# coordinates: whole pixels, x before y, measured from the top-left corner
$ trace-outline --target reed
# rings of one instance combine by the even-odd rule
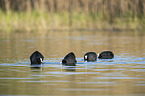
[[[133,29],[143,29],[145,25],[145,1],[143,0],[15,0],[15,2],[12,0],[0,0],[0,30],[5,31],[22,31],[20,30],[27,31],[36,31],[43,30],[64,29],[68,29],[70,28],[75,29],[79,28],[98,29],[106,29],[111,28],[124,29],[128,28]]]

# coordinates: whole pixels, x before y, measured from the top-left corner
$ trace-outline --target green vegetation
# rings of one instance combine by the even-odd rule
[[[135,0],[137,1],[129,0],[77,0],[27,0],[23,1],[19,0],[15,0],[15,4],[13,4],[12,0],[1,0],[0,5],[0,17],[0,31],[43,31],[59,29],[70,29],[68,28],[75,29],[96,29],[100,30],[115,29],[133,29],[137,30],[139,29],[143,30],[145,27],[145,1],[141,0]]]

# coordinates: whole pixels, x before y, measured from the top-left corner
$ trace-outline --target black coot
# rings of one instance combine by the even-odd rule
[[[40,52],[36,51],[30,56],[31,65],[32,64],[38,65],[42,64],[44,57]]]
[[[62,61],[63,66],[64,65],[71,66],[75,66],[75,63],[77,63],[75,55],[73,52],[71,52],[67,54]]]
[[[110,59],[114,58],[114,56],[113,52],[109,51],[105,51],[101,52],[99,55],[98,53],[98,58],[101,59]]]
[[[90,62],[96,61],[97,59],[97,54],[94,52],[89,52],[84,55],[84,60]]]

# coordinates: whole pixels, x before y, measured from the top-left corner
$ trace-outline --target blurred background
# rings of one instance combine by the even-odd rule
[[[130,29],[139,30],[143,30],[143,29],[145,25],[145,1],[143,0],[14,0],[16,1],[10,0],[0,0],[0,30],[3,31],[32,31],[49,30],[60,29],[58,30],[69,29],[85,29],[106,30],[120,30],[124,29],[128,30]]]

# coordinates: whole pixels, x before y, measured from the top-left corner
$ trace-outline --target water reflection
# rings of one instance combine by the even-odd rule
[[[39,71],[43,71],[43,67],[41,66],[36,65],[38,66],[33,66],[29,67],[32,69],[30,70],[34,72]]]
[[[0,34],[0,68],[0,95],[37,95],[60,96],[107,96],[145,96],[145,65],[144,67],[145,61],[145,47],[144,43],[145,37],[145,33],[135,32],[54,32],[34,33],[29,33],[21,33],[5,35]],[[104,50],[112,50],[116,56],[112,59],[98,59],[94,62],[84,62],[83,57],[85,53],[92,51],[98,53]],[[45,57],[43,66],[34,67],[36,66],[30,66],[29,55],[36,50],[40,50]],[[67,52],[74,52],[76,56],[77,61],[76,66],[65,66],[60,63]]]
[[[63,69],[67,72],[71,72],[76,71],[76,67],[70,66],[68,66]]]

